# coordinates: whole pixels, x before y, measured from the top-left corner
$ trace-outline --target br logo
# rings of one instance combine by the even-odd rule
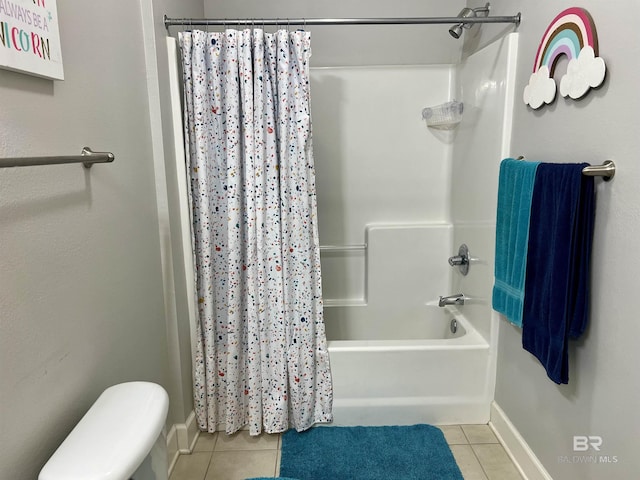
[[[602,438],[599,436],[573,436],[573,451],[587,451],[591,448],[596,451],[600,451],[600,448],[603,442]]]

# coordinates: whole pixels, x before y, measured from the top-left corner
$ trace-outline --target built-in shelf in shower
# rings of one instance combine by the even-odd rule
[[[345,299],[324,299],[323,302],[324,307],[348,307],[352,306],[354,307],[363,306],[367,306],[367,301],[360,299],[349,300]]]

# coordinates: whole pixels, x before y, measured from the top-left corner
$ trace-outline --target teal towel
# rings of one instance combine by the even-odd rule
[[[539,162],[532,162],[506,159],[501,162],[499,178],[496,227],[495,264],[495,278],[492,299],[493,309],[504,315],[514,325],[521,327],[523,310],[530,213],[534,182]]]

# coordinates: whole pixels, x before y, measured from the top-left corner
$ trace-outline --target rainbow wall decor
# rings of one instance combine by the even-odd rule
[[[557,62],[562,55],[566,55],[569,59],[566,74],[560,79],[560,92],[562,96],[578,99],[585,95],[589,89],[601,85],[605,77],[606,67],[603,59],[598,56],[598,42],[596,28],[590,15],[584,8],[572,7],[561,12],[548,26],[539,45],[534,64],[533,72],[523,93],[523,102],[535,109],[550,103],[555,99],[557,87],[553,76]]]

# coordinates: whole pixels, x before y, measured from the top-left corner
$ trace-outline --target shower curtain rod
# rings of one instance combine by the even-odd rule
[[[464,18],[460,17],[408,17],[386,18],[286,18],[268,19],[260,18],[238,19],[206,19],[170,18],[164,15],[164,24],[167,29],[171,26],[229,26],[248,25],[273,26],[298,25],[308,26],[319,25],[407,25],[430,24],[454,24],[463,23],[467,24],[486,23],[512,23],[518,26],[521,20],[521,13],[513,16],[475,17]]]

